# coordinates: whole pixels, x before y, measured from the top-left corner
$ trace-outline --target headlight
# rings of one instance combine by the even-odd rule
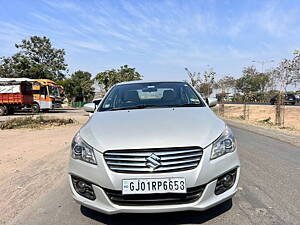
[[[225,130],[224,131],[220,137],[212,144],[212,148],[211,159],[215,159],[221,156],[234,151],[236,150],[236,141],[231,129],[226,126]]]
[[[96,165],[97,163],[94,153],[93,148],[89,145],[80,137],[79,132],[73,139],[71,147],[72,149],[72,158],[81,160]]]

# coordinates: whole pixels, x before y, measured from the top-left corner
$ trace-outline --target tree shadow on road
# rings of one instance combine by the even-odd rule
[[[160,224],[164,225],[187,224],[201,224],[206,222],[226,212],[232,208],[232,201],[231,199],[206,211],[200,212],[195,211],[177,212],[170,213],[142,214],[127,214],[107,215],[100,213],[82,206],[81,207],[81,213],[85,216],[104,224],[111,225],[115,225],[119,224],[126,225],[141,225],[139,224],[148,225],[156,225]]]

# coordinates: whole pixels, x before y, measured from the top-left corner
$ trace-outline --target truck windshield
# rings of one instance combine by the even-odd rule
[[[50,96],[59,97],[60,96],[59,89],[56,87],[52,86],[48,86],[49,88]]]
[[[206,106],[201,99],[197,94],[187,83],[183,82],[154,82],[150,83],[140,83],[124,84],[115,86],[109,93],[97,111],[107,111],[132,109],[153,108],[180,107],[201,107]]]

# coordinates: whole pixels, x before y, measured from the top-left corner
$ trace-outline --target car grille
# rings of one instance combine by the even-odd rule
[[[194,202],[198,200],[201,196],[205,188],[205,185],[200,186],[191,188],[187,188],[187,193],[181,194],[183,193],[175,193],[153,194],[144,194],[126,195],[122,195],[122,191],[120,191],[105,189],[104,190],[110,201],[118,205],[144,206],[145,205],[162,205],[181,204],[185,204]]]
[[[201,159],[203,151],[200,147],[181,147],[179,148],[150,149],[130,150],[120,150],[108,151],[104,153],[104,157],[107,164],[109,168],[113,171],[121,173],[159,173],[174,172],[188,170],[193,169],[197,167]]]

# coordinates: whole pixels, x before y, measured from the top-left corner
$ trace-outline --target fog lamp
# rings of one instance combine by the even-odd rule
[[[215,190],[215,194],[218,195],[223,193],[228,190],[233,186],[235,182],[237,169],[235,169],[218,178]]]
[[[73,176],[72,175],[72,180],[73,186],[75,190],[78,194],[91,200],[95,200],[96,198],[95,194],[93,190],[92,184],[89,182],[77,177]]]
[[[80,181],[76,183],[77,188],[80,193],[84,193],[86,190],[86,188],[88,188],[87,184],[83,181]]]
[[[234,180],[232,175],[228,174],[226,176],[221,179],[222,184],[223,182],[224,187],[229,187],[233,185]]]

